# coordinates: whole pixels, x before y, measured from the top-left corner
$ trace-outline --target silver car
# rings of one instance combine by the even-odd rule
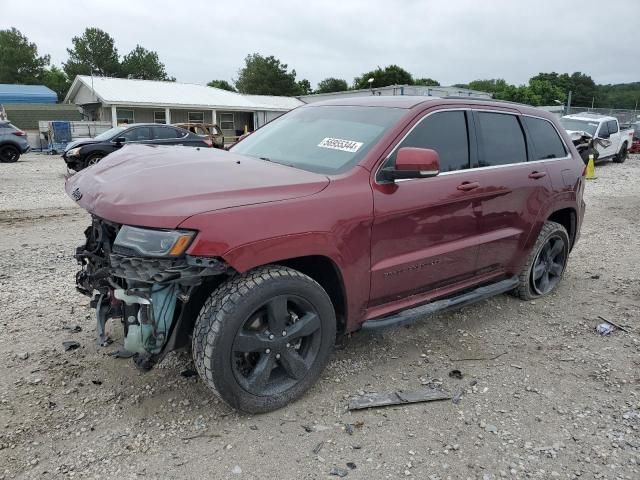
[[[9,163],[18,161],[19,157],[30,150],[30,146],[25,132],[17,128],[8,121],[0,121],[0,162],[5,163]]]

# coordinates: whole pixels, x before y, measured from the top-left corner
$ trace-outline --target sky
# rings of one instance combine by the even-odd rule
[[[32,1],[27,4],[13,0],[0,0],[0,29],[16,27],[38,46],[40,54],[51,54],[52,63],[59,65],[66,60],[72,37],[81,35],[86,27],[98,27],[112,35],[121,57],[139,44],[158,53],[168,73],[179,81],[203,84],[213,79],[235,80],[247,54],[273,55],[296,70],[298,79],[307,78],[313,86],[326,77],[344,78],[350,85],[355,77],[380,65],[398,64],[416,77],[430,77],[445,85],[468,82],[475,79],[503,78],[510,83],[521,84],[540,72],[585,72],[600,84],[640,81],[639,38],[633,25],[640,17],[640,0],[579,1],[563,0],[457,0],[453,1],[409,0],[346,0],[300,1],[280,0],[228,2],[200,0],[94,0]]]

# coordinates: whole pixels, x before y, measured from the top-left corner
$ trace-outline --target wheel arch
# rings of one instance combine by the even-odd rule
[[[556,210],[549,214],[546,220],[555,222],[561,224],[566,230],[569,236],[570,244],[570,249],[574,246],[577,229],[577,213],[574,207],[567,207]]]
[[[346,327],[347,308],[346,296],[343,277],[340,270],[334,261],[329,257],[322,255],[309,255],[307,256],[297,257],[278,261],[273,263],[279,265],[286,266],[301,272],[314,280],[326,291],[330,298],[335,310],[337,323],[337,328],[339,332],[344,332]]]

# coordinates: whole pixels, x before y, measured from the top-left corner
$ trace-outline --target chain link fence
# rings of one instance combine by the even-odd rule
[[[628,124],[640,121],[640,110],[617,109],[601,108],[591,108],[577,107],[571,106],[568,112],[570,114],[574,114],[587,112],[610,116],[616,117],[620,124]]]

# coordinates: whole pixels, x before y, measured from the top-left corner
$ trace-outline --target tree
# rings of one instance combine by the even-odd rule
[[[439,82],[433,79],[429,78],[419,78],[414,80],[414,85],[423,86],[440,86]]]
[[[213,80],[207,83],[207,85],[211,87],[217,88],[234,92],[236,92],[236,90],[230,83],[225,80]]]
[[[508,84],[504,79],[487,79],[483,80],[475,80],[471,82],[467,86],[467,88],[484,92],[491,93],[495,93],[503,91],[507,88]]]
[[[313,93],[313,91],[310,83],[308,79],[303,79],[297,82],[299,90],[299,95],[308,95],[312,93]]]
[[[235,83],[236,87],[240,93],[270,95],[294,96],[300,94],[300,86],[296,81],[296,74],[295,70],[288,71],[288,65],[282,63],[273,56],[264,57],[257,53],[248,55],[245,59],[245,66],[239,70],[239,76]]]
[[[379,67],[372,71],[363,73],[362,75],[354,79],[354,89],[363,89],[368,88],[371,86],[374,88],[392,85],[413,85],[414,81],[412,75],[402,68],[396,65],[389,65],[383,69]],[[375,79],[371,85],[370,85],[368,81],[371,78]]]
[[[49,65],[50,59],[49,55],[39,56],[37,47],[34,43],[30,43],[27,38],[20,31],[15,28],[4,30],[0,30],[0,83],[18,83],[29,84],[38,83],[38,79],[42,74],[46,66]]]
[[[40,82],[57,93],[59,103],[63,101],[70,87],[71,83],[63,70],[52,64],[51,68],[44,71],[40,78]]]
[[[315,93],[327,93],[344,91],[348,90],[348,85],[345,80],[331,77],[329,77],[319,82]]]
[[[120,68],[120,74],[124,77],[148,80],[170,80],[166,72],[164,64],[159,59],[158,54],[154,51],[150,51],[138,45],[130,53],[124,56]]]
[[[64,71],[70,79],[74,79],[76,75],[87,75],[94,73],[104,76],[118,76],[120,72],[120,66],[118,54],[114,40],[109,34],[98,28],[87,28],[81,37],[73,37],[72,41],[73,45],[73,49],[66,49],[69,55],[69,59],[64,65]]]

